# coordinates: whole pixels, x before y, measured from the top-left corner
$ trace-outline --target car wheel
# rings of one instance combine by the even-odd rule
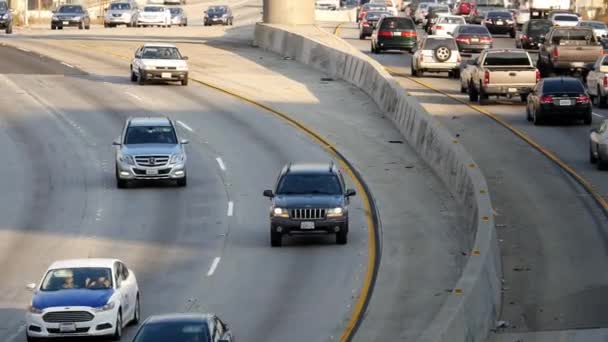
[[[140,85],[144,85],[145,83],[145,77],[141,69],[139,70],[138,79],[138,84]]]
[[[597,165],[597,169],[601,171],[606,170],[606,162],[602,160],[601,155],[598,149]]]
[[[127,23],[126,26],[127,27],[129,28],[133,26],[132,25],[131,23]]]
[[[584,125],[591,125],[592,121],[592,114],[591,109],[587,114],[586,112],[584,119],[583,118]]]
[[[188,26],[188,24],[187,19],[184,23],[184,26]]]
[[[603,108],[607,107],[607,96],[603,96],[602,97],[600,88],[598,86],[597,95],[597,104],[599,108]]]
[[[132,70],[131,72],[131,79],[130,77],[131,82],[136,82],[137,80],[137,76]]]
[[[187,185],[187,176],[185,175],[184,177],[177,180],[177,185],[180,187],[186,187]]]
[[[274,232],[271,232],[271,247],[281,247],[282,245],[282,234]]]
[[[414,77],[419,77],[417,69],[415,69],[413,59],[411,62],[411,75]]]
[[[186,79],[181,80],[181,85],[183,86],[187,86],[188,84],[188,78],[184,78]]]
[[[434,51],[434,57],[440,62],[445,62],[451,58],[452,53],[449,47],[447,46],[438,46]]]
[[[84,28],[84,23],[82,22],[80,22],[78,28],[79,30],[83,30]]]
[[[104,22],[104,28],[108,28],[110,26],[108,24]]]
[[[482,86],[480,84],[479,93],[479,99],[478,101],[480,105],[484,105],[488,99],[489,98],[488,94],[486,94]]]
[[[460,85],[460,93],[465,94],[467,93],[467,87],[464,85],[463,84],[461,80]]]
[[[479,94],[477,90],[473,85],[471,82],[468,87],[468,91],[469,99],[470,102],[477,102],[479,99]]]
[[[336,244],[343,245],[347,244],[348,236],[348,232],[345,230],[337,233],[336,234]]]
[[[11,34],[13,33],[13,29],[12,22],[6,29],[6,34]]]
[[[593,151],[591,143],[590,142],[589,149],[589,160],[591,164],[595,164],[599,161],[593,152]]]
[[[135,308],[132,321],[130,322],[132,325],[136,325],[139,323],[140,319],[141,312],[140,303],[139,294],[137,294],[135,306]]]
[[[515,38],[516,34],[516,31],[514,30],[513,29],[510,33],[510,38]]]
[[[529,107],[526,103],[526,119],[529,123],[532,119],[530,112]]]
[[[533,124],[536,126],[540,126],[542,123],[542,115],[538,110],[534,110],[533,115]]]
[[[63,30],[63,26],[58,26],[58,30]]]
[[[128,187],[128,181],[120,178],[117,175],[116,178],[116,182],[117,188],[122,189],[124,189]]]
[[[90,24],[89,24],[85,26],[85,28],[86,30],[90,30]]]
[[[51,26],[51,30],[56,30],[56,26],[52,25]]]
[[[122,336],[122,314],[119,310],[116,322],[116,328],[112,338],[113,341],[120,341]]]
[[[35,337],[33,337],[26,333],[26,341],[29,342],[35,342],[39,341],[39,339]]]

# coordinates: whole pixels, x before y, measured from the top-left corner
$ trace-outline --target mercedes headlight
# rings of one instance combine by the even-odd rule
[[[40,309],[32,305],[31,304],[28,308],[28,310],[30,313],[37,314],[42,314],[42,309]]]
[[[172,156],[170,160],[170,164],[174,164],[183,162],[185,158],[184,154],[180,153],[172,155]]]
[[[274,208],[272,212],[272,215],[275,217],[289,218],[288,210],[287,209],[279,208]]]
[[[120,161],[125,163],[129,165],[135,165],[135,163],[133,157],[129,155],[121,155],[119,158]]]
[[[113,310],[115,306],[115,302],[110,302],[105,305],[100,307],[98,307],[94,308],[94,311],[97,312],[103,312]]]
[[[328,209],[327,213],[327,217],[340,217],[344,215],[344,211],[343,208],[339,207],[335,208],[332,208]]]

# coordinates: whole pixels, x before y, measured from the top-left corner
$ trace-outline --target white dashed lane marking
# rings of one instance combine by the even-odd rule
[[[191,132],[194,132],[194,130],[186,124],[183,122],[178,120],[177,123],[185,129]]]
[[[142,98],[132,93],[128,92],[126,92],[126,94],[139,101],[143,101]]]
[[[207,274],[208,277],[212,276],[215,272],[218,266],[221,259],[220,257],[215,257],[213,261]]]
[[[233,217],[234,208],[234,204],[231,200],[229,203],[228,201],[228,205],[227,216],[231,217],[232,215]]]
[[[63,62],[61,62],[61,64],[70,68],[74,68],[74,66],[70,64]]]
[[[225,164],[224,164],[222,159],[219,157],[217,157],[216,160],[221,170],[224,171],[226,170]]]

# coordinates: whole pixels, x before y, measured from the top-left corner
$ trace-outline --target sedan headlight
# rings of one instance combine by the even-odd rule
[[[343,208],[339,207],[335,208],[332,208],[328,209],[327,213],[327,217],[341,217],[344,215],[344,211]]]
[[[115,306],[115,302],[110,302],[105,305],[101,307],[94,308],[94,311],[97,312],[103,312],[113,310]]]
[[[180,153],[172,155],[172,156],[170,160],[170,164],[174,164],[183,162],[185,158],[184,154]]]
[[[273,217],[277,217],[288,218],[289,216],[288,210],[281,208],[274,208],[272,212]]]
[[[129,165],[135,165],[135,163],[133,157],[129,155],[121,155],[119,158],[120,161],[125,163]]]
[[[9,18],[9,14],[8,13],[4,13],[6,14],[2,15],[2,19],[8,19]]]
[[[28,308],[28,312],[35,314],[42,314],[42,309],[36,308],[35,306],[31,305]]]

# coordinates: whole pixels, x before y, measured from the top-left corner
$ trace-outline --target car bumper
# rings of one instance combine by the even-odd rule
[[[82,20],[52,20],[52,26],[62,27],[79,26],[82,22]]]
[[[477,44],[479,43],[468,44],[461,42],[457,42],[457,44],[459,51],[468,51],[479,52],[492,47],[492,45],[488,43],[489,44]]]
[[[292,235],[303,234],[330,234],[342,231],[348,232],[348,215],[342,217],[320,220],[309,221],[303,220],[295,220],[284,218],[271,217],[271,231],[276,233]],[[302,222],[314,222],[314,229],[301,229]]]
[[[515,31],[515,27],[512,25],[486,25],[486,27],[489,31],[490,33],[495,34],[506,34]]]
[[[144,81],[152,81],[156,80],[161,81],[172,81],[176,82],[181,80],[188,79],[188,71],[164,70],[142,70]]]
[[[552,104],[546,104],[540,106],[540,110],[544,117],[550,117],[568,119],[583,119],[591,114],[591,106],[586,105],[564,106],[559,106]]]
[[[90,336],[104,336],[111,335],[115,332],[117,317],[117,309],[111,311],[95,313],[89,308],[82,308],[72,307],[72,310],[79,311],[87,311],[95,316],[91,321],[75,323],[76,332],[60,332],[60,323],[48,323],[43,320],[43,315],[49,312],[55,312],[55,310],[45,310],[43,314],[34,314],[28,312],[26,315],[26,331],[29,336],[41,338],[67,337]],[[63,310],[56,310],[61,312]]]
[[[153,19],[149,19],[139,18],[137,22],[138,25],[161,25],[165,24],[165,19],[159,19],[155,18]]]
[[[117,178],[124,180],[145,180],[176,179],[181,179],[186,177],[186,165],[184,164],[167,165],[158,167],[148,167],[127,165],[118,161],[117,166]]]
[[[223,24],[227,23],[228,18],[207,18],[203,20],[209,24]]]
[[[411,51],[416,49],[417,45],[416,41],[398,41],[382,40],[378,40],[377,45],[377,47],[382,49],[385,50],[407,50]]]
[[[529,94],[534,86],[535,85],[525,86],[511,86],[505,85],[495,86],[489,85],[491,86],[483,86],[484,92],[488,95],[514,95]]]
[[[540,46],[540,43],[525,41],[523,41],[522,44],[522,48],[525,49],[538,50]]]
[[[4,29],[5,28],[10,24],[10,20],[3,19],[1,20],[0,21],[0,28]]]
[[[424,62],[420,63],[419,68],[424,70],[427,71],[447,71],[459,69],[460,63],[452,62],[445,62],[441,63],[435,62]]]
[[[179,25],[183,23],[183,20],[180,18],[173,18],[175,19],[171,19],[171,23],[175,25]]]
[[[577,61],[575,62],[565,62],[567,61],[562,62],[558,61],[554,61],[553,64],[553,68],[556,69],[560,69],[579,70],[586,69],[586,65],[587,63],[591,63],[594,61],[584,62]]]
[[[131,22],[131,18],[129,17],[109,17],[104,19],[104,23],[109,24],[130,24]]]

